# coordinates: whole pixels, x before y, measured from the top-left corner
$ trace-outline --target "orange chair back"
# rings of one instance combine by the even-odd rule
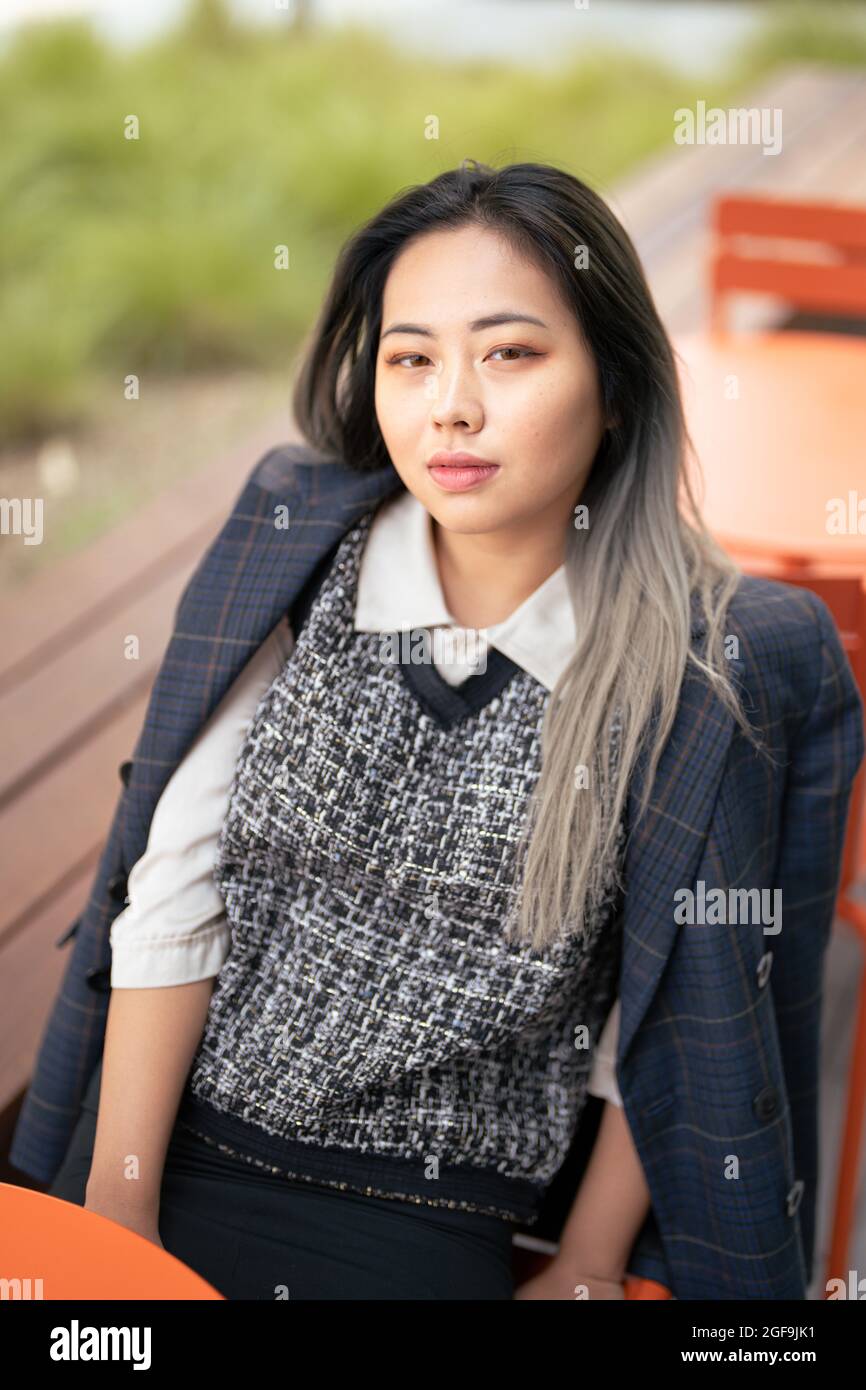
[[[817,574],[793,577],[788,581],[809,588],[825,601],[834,617],[843,647],[848,655],[861,697],[866,708],[866,581],[861,577]],[[866,800],[866,759],[858,773],[853,787],[839,888],[842,894],[859,875],[866,860],[866,847],[863,842],[864,822],[864,804]]]
[[[710,264],[711,325],[714,331],[723,331],[725,300],[732,291],[768,294],[782,299],[795,308],[841,315],[866,313],[866,208],[853,205],[729,194],[716,199],[712,208],[712,225],[716,238]],[[781,255],[778,242],[794,243],[793,254]]]
[[[758,556],[752,564],[746,555],[739,553],[735,557],[745,570],[812,590],[826,603],[835,621],[843,648],[848,656],[861,697],[866,708],[866,578],[858,574],[837,574],[803,560],[774,561]],[[853,786],[839,886],[840,896],[861,873],[866,859],[866,761],[864,759]]]

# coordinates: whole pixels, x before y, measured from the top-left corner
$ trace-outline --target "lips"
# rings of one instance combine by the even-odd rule
[[[464,451],[456,451],[438,450],[428,460],[428,467],[499,467],[492,460]]]
[[[439,486],[448,491],[463,491],[483,484],[498,473],[500,465],[473,466],[437,465],[429,468],[430,475]]]

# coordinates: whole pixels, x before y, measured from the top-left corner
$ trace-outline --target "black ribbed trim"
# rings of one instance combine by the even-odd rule
[[[407,686],[421,707],[444,728],[451,727],[469,715],[480,711],[497,695],[522,668],[497,648],[489,647],[486,654],[486,670],[469,677],[458,686],[452,686],[439,672],[433,663],[402,661],[398,662]],[[411,630],[405,637],[407,653],[411,651],[416,635],[430,630],[421,628]],[[403,651],[401,634],[397,633],[398,650]]]
[[[380,1194],[443,1204],[464,1202],[523,1224],[533,1224],[546,1188],[529,1180],[507,1177],[492,1169],[473,1166],[441,1165],[437,1180],[424,1177],[425,1161],[385,1156],[277,1137],[235,1116],[219,1112],[205,1102],[186,1093],[179,1108],[176,1119],[181,1126],[233,1149],[238,1156],[259,1159],[286,1174],[327,1186],[342,1187],[361,1192],[369,1188]]]

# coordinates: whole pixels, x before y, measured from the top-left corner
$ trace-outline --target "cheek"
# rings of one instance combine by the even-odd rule
[[[395,407],[394,394],[387,381],[377,381],[375,392],[375,408],[378,425],[384,439],[389,448],[396,442],[399,437],[400,411]]]
[[[515,461],[522,459],[533,461],[528,474],[520,473],[521,486],[537,489],[540,497],[554,496],[576,479],[584,476],[596,453],[601,437],[601,417],[593,392],[575,391],[573,383],[564,384],[557,382],[535,391],[529,409],[521,409],[508,423],[509,452]]]
[[[601,428],[601,412],[597,394],[591,387],[575,386],[574,380],[560,380],[552,382],[535,394],[532,405],[532,416],[540,435],[550,442],[554,450],[567,444],[572,455],[575,443],[594,443]]]
[[[379,426],[384,438],[395,442],[414,438],[419,428],[423,428],[429,416],[431,403],[421,382],[414,382],[410,391],[405,383],[384,378],[376,383],[375,406]]]

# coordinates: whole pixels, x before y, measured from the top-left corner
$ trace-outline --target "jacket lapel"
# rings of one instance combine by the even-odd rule
[[[153,811],[165,785],[201,729],[252,655],[293,603],[320,560],[365,513],[404,484],[392,466],[365,475],[337,461],[309,462],[311,449],[301,445],[302,464],[292,467],[292,447],[274,450],[248,480],[226,522],[187,585],[175,615],[174,629],[154,685],[133,759],[133,773],[127,790],[123,834],[124,861],[130,867],[145,851]],[[287,508],[288,526],[275,525],[279,506]]]

